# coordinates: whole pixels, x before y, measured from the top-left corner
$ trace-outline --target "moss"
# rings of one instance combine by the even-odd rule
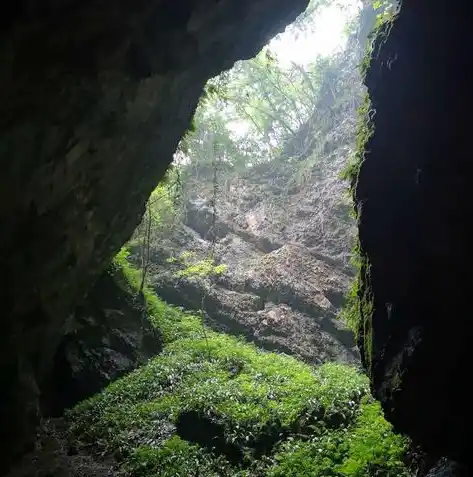
[[[359,251],[359,242],[357,241],[353,248],[351,262],[356,271],[356,275],[350,287],[346,296],[346,302],[340,313],[340,317],[354,333],[357,341],[359,337],[359,324],[360,320],[359,299],[359,275],[361,267],[361,255]]]
[[[108,386],[103,392],[81,403],[67,413],[70,436],[80,447],[99,454],[113,455],[124,474],[142,477],[161,476],[243,476],[316,475],[353,476],[369,475],[404,476],[404,466],[399,462],[406,446],[391,431],[379,408],[372,408],[367,377],[348,365],[329,363],[315,369],[291,357],[263,351],[239,339],[207,330],[208,344],[203,337],[199,318],[167,305],[145,287],[144,294],[147,308],[156,324],[168,338],[164,351],[145,366]],[[121,251],[114,264],[122,269],[128,281],[126,285],[136,290],[141,277],[128,263],[126,251]],[[179,424],[185,416],[196,416],[194,437],[186,436]],[[378,453],[362,442],[369,437],[377,445]],[[374,471],[364,472],[372,462]],[[209,429],[214,433],[207,437],[205,429]],[[383,453],[389,457],[384,461],[379,456]],[[391,454],[386,454],[385,449],[391,449]]]
[[[201,322],[200,318],[188,313],[177,307],[170,306],[156,296],[152,289],[146,283],[143,289],[143,294],[144,302],[152,323],[161,331],[164,343],[170,343],[176,340],[184,337],[191,338],[199,338],[203,336]],[[127,248],[123,247],[113,261],[113,266],[121,270],[126,280],[122,285],[126,287],[134,293],[138,292],[141,282],[141,271],[132,266],[128,261],[129,252]]]
[[[356,271],[356,275],[347,295],[346,305],[339,315],[353,331],[364,355],[364,362],[370,374],[373,355],[373,339],[371,322],[373,310],[373,301],[369,281],[369,259],[362,249],[361,243],[357,241],[352,252],[352,262]],[[341,174],[341,179],[349,181],[351,194],[354,205],[354,217],[358,220],[362,212],[362,204],[356,201],[356,191],[359,174],[365,159],[366,147],[375,132],[373,119],[375,113],[368,93],[366,93],[363,102],[358,111],[358,122],[355,153],[348,162]],[[362,76],[365,79],[373,57],[379,48],[387,38],[397,13],[393,12],[379,15],[363,61],[360,67]]]
[[[365,358],[365,362],[369,375],[371,371],[371,365],[373,354],[373,341],[371,321],[373,310],[373,301],[370,288],[368,284],[369,280],[368,274],[369,266],[366,256],[361,253],[358,242],[354,248],[352,262],[356,270],[356,275],[351,285],[346,297],[346,302],[340,313],[340,317],[354,333],[357,341],[362,347]]]
[[[358,124],[357,128],[355,154],[348,161],[340,175],[341,179],[349,181],[352,193],[356,185],[356,181],[364,158],[365,151],[365,147],[374,132],[372,120],[373,113],[369,96],[366,92],[361,106],[358,111]]]
[[[362,346],[362,350],[365,356],[364,362],[370,372],[372,356],[372,341],[371,314],[373,309],[370,291],[367,285],[367,275],[369,268],[368,257],[363,253],[361,245],[358,239],[352,251],[352,262],[356,271],[356,275],[348,293],[347,302],[341,313],[341,317],[354,332],[357,340]],[[349,181],[354,205],[354,214],[357,221],[361,212],[361,205],[356,202],[355,196],[358,178],[365,156],[366,145],[374,133],[373,112],[368,94],[366,94],[362,105],[359,110],[359,120],[356,141],[356,153],[353,160],[349,161],[341,177]]]
[[[367,260],[365,259],[364,264],[360,272],[359,277],[365,274],[365,279],[358,278],[359,281],[363,280],[360,287],[359,285],[358,295],[361,321],[359,325],[360,329],[360,336],[363,341],[364,361],[369,375],[371,375],[371,369],[373,358],[373,338],[372,325],[373,303],[373,299],[371,293],[371,289],[368,283],[368,279],[366,277]]]

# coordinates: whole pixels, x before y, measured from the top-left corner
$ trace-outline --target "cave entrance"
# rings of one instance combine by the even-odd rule
[[[316,362],[333,359],[356,360],[349,333],[335,321],[350,276],[349,249],[354,230],[339,173],[353,149],[356,112],[363,92],[357,68],[376,9],[353,2],[312,1],[308,10],[284,33],[273,40],[254,58],[208,82],[191,128],[180,143],[172,169],[151,194],[143,220],[128,245],[129,258],[142,268],[141,293],[145,279],[166,301],[192,309],[204,309],[206,322],[215,328],[243,335],[265,348],[282,351]],[[234,49],[234,22],[220,17],[228,34],[223,46],[199,30],[197,41],[210,46],[202,55],[207,63],[201,68],[186,62],[193,54],[194,42],[187,42],[188,17],[165,2],[154,10],[138,2],[131,10],[119,5],[111,16],[88,5],[66,8],[29,5],[8,27],[5,84],[4,156],[15,158],[4,174],[5,236],[2,247],[7,277],[4,344],[6,388],[2,413],[12,455],[20,455],[31,444],[38,417],[38,391],[51,369],[55,346],[61,339],[65,317],[103,270],[112,253],[128,238],[140,214],[142,201],[163,171],[188,119],[205,78],[226,64],[225,59],[247,56],[251,50],[251,39]],[[257,44],[265,29],[260,18],[244,26]],[[136,18],[142,18],[150,24],[137,33]],[[182,43],[171,45],[167,33],[173,31]],[[159,150],[161,157],[152,164],[149,150]],[[35,45],[34,51],[23,47],[27,44]],[[115,177],[104,185],[102,178]]]

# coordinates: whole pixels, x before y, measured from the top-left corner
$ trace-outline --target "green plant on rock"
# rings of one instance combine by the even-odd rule
[[[369,373],[373,354],[373,341],[371,320],[373,311],[373,304],[370,287],[369,266],[368,258],[363,254],[359,240],[353,250],[352,259],[356,272],[356,276],[347,295],[346,305],[339,315],[354,332],[359,342],[363,344],[363,348]],[[374,133],[374,119],[376,112],[372,106],[370,98],[367,92],[358,113],[358,121],[355,154],[350,158],[340,176],[344,180],[349,181],[349,186],[354,205],[354,216],[358,220],[362,212],[362,203],[356,201],[355,195],[359,174],[365,159],[366,148]],[[365,77],[376,48],[386,39],[397,13],[395,6],[396,2],[388,0],[383,0],[372,3],[377,12],[376,24],[367,48],[361,68],[362,76]]]
[[[182,268],[175,273],[175,275],[180,278],[188,278],[200,280],[202,287],[201,308],[200,310],[202,329],[202,331],[208,347],[208,340],[205,322],[205,296],[209,293],[211,285],[203,280],[206,278],[212,278],[225,272],[228,267],[224,264],[216,265],[213,256],[198,260],[194,251],[186,251],[181,253],[179,257],[172,257],[167,260],[170,263],[177,263]],[[210,357],[210,350],[209,352],[209,359]]]
[[[410,473],[404,468],[402,460],[408,443],[407,439],[392,432],[392,426],[382,416],[380,402],[367,402],[362,407],[355,426],[348,435],[346,442],[349,456],[340,467],[341,475],[357,477],[372,476],[407,477]]]
[[[371,102],[368,94],[365,94],[363,102],[358,111],[358,124],[357,129],[355,153],[347,162],[345,167],[341,172],[340,179],[349,181],[352,189],[355,187],[359,171],[364,159],[365,151],[365,146],[374,133],[373,124],[372,120],[375,113],[371,106]]]
[[[170,263],[177,264],[182,268],[175,273],[176,277],[195,278],[201,278],[217,276],[222,274],[227,270],[227,266],[223,264],[216,265],[214,258],[197,259],[195,252],[189,251],[184,251],[177,257],[172,257],[167,260]]]
[[[169,477],[199,475],[207,477],[232,477],[231,469],[227,462],[223,459],[216,458],[198,446],[193,445],[177,436],[172,436],[158,448],[150,446],[140,446],[134,451],[127,462],[123,467],[125,473],[134,477],[146,477],[152,475],[158,475],[162,477]]]
[[[391,425],[385,421],[382,415],[379,403],[375,402],[371,403],[365,400],[355,421],[355,426],[344,431],[337,431],[304,441],[300,440],[290,440],[282,445],[279,452],[276,456],[276,464],[269,470],[268,477],[306,477],[313,476],[366,477],[376,476],[393,477],[407,477],[409,474],[402,461],[407,444],[406,439],[392,433]]]
[[[149,315],[152,322],[161,332],[165,343],[170,343],[183,337],[201,337],[200,325],[199,318],[180,309],[167,304],[159,298],[146,283],[142,291],[144,299],[146,310]],[[123,247],[113,260],[112,267],[122,272],[125,280],[121,285],[133,294],[138,294],[142,278],[142,274],[140,270],[134,267],[128,260],[130,253],[126,247]]]

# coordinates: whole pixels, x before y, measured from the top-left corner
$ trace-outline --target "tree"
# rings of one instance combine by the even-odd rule
[[[178,169],[170,169],[164,179],[153,191],[146,204],[145,213],[140,224],[135,231],[130,243],[139,245],[142,276],[139,291],[141,293],[144,287],[147,275],[150,265],[150,252],[152,243],[160,240],[166,234],[170,234],[178,216],[178,207],[179,195],[181,188],[180,181],[180,177]]]

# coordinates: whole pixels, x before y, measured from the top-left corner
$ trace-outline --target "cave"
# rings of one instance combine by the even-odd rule
[[[0,473],[34,445],[36,429],[41,419],[40,399],[49,380],[66,319],[107,269],[111,260],[138,225],[148,196],[167,169],[180,138],[186,133],[206,81],[242,58],[249,58],[305,8],[307,0],[237,0],[114,2],[19,1],[3,10],[1,26],[2,45],[0,151],[5,165],[0,179],[2,227],[0,245],[3,267],[2,301],[0,432],[3,443]],[[467,360],[473,329],[467,316],[471,289],[469,244],[473,239],[468,222],[472,212],[469,186],[472,179],[468,124],[472,103],[470,61],[473,55],[470,34],[472,15],[466,1],[454,5],[444,0],[405,0],[397,20],[376,41],[366,75],[373,131],[365,145],[364,159],[353,184],[362,260],[360,275],[361,316],[359,343],[365,368],[369,371],[374,395],[381,401],[387,418],[435,460],[444,456],[470,467],[473,412],[469,402]]]

